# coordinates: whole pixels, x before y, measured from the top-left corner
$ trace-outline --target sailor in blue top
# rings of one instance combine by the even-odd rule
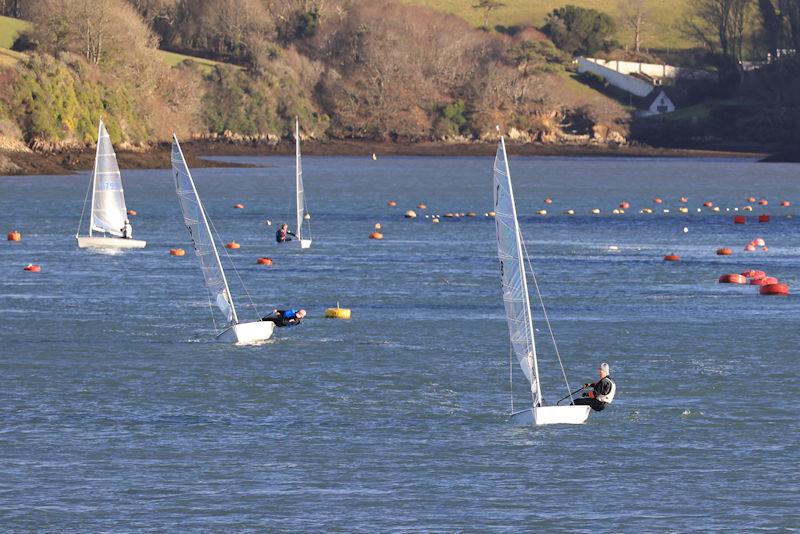
[[[273,309],[271,314],[262,318],[262,321],[269,321],[274,323],[276,327],[286,327],[298,325],[306,315],[306,311],[303,309],[295,309],[285,310]]]

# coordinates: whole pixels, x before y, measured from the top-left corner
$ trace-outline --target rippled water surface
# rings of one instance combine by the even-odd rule
[[[619,388],[615,404],[580,427],[515,427],[509,424],[508,336],[499,292],[494,223],[482,214],[491,209],[491,158],[395,158],[305,157],[304,171],[315,246],[307,252],[278,246],[264,220],[287,220],[293,193],[292,157],[250,158],[265,168],[195,170],[197,186],[221,238],[242,243],[231,255],[239,275],[228,269],[241,317],[256,317],[238,276],[261,313],[275,306],[306,307],[311,314],[301,327],[279,330],[270,342],[253,348],[213,343],[214,329],[199,267],[192,253],[168,170],[124,172],[127,204],[140,213],[133,221],[135,236],[148,241],[147,249],[108,256],[76,249],[74,238],[89,175],[1,178],[0,231],[21,230],[22,243],[0,243],[0,525],[3,531],[186,530],[326,530],[659,531],[784,529],[800,526],[798,423],[800,319],[800,222],[796,208],[779,207],[780,199],[800,204],[800,166],[719,160],[512,158],[510,162],[524,233],[572,385],[592,379],[598,361],[609,361]],[[752,286],[718,285],[719,274],[760,268],[788,283],[796,295],[763,298]],[[566,393],[543,322],[537,320],[545,399],[551,403]],[[733,225],[732,212],[751,194],[771,201],[753,212],[773,214],[770,224]],[[324,320],[323,310],[338,303],[353,310],[352,321]],[[474,211],[480,216],[432,223],[423,214]],[[756,236],[765,238],[769,252],[744,253],[741,248]],[[517,368],[514,383],[516,408],[525,406],[524,379]],[[429,206],[412,222],[401,215],[421,201]],[[383,224],[384,242],[366,239],[376,221]],[[706,199],[722,206],[722,213],[695,212]],[[534,215],[547,195],[554,198],[547,217]],[[689,196],[690,216],[676,213],[681,195]],[[623,199],[632,204],[625,216],[608,213]],[[638,214],[642,207],[667,208],[672,213]],[[21,270],[29,261],[44,266],[39,274]],[[713,254],[722,245],[735,249],[731,258]],[[255,265],[258,256],[272,256],[274,267]],[[187,248],[183,259],[167,255],[171,247]],[[671,251],[683,257],[679,264],[661,261]]]

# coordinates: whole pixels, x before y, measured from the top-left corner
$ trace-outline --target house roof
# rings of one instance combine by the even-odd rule
[[[673,104],[677,106],[677,100],[674,91],[671,90],[671,88],[660,86],[656,86],[649,94],[641,99],[640,106],[645,109],[649,109],[652,105],[660,96],[662,92],[666,95]]]

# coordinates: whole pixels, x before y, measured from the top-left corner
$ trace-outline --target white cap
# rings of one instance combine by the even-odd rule
[[[609,364],[604,362],[598,366],[598,370],[600,370],[606,373],[610,373],[608,372],[610,371]]]

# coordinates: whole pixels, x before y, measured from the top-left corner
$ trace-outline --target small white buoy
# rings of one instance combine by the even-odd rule
[[[682,233],[688,233],[689,231],[688,227],[684,227],[682,231],[684,232]]]
[[[376,153],[372,153],[371,159],[374,161],[374,160],[378,160],[377,159]]]
[[[670,210],[665,208],[665,209],[662,210],[664,214],[670,213]]]
[[[310,220],[311,218],[311,217],[310,213],[305,213],[303,218],[305,219],[303,220]]]
[[[615,245],[610,245],[608,248],[609,251],[619,251],[619,247]]]
[[[701,209],[699,208],[698,207],[697,212],[701,212]]]
[[[268,219],[268,220],[265,221],[266,226],[270,226],[272,225],[272,221]]]
[[[687,416],[691,414],[691,411],[689,409],[685,409],[682,413],[683,416]]]

